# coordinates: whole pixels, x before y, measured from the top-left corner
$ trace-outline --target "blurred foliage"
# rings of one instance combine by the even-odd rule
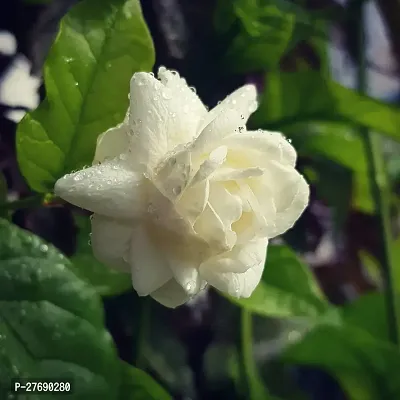
[[[349,400],[394,400],[400,397],[400,350],[389,341],[387,306],[382,292],[363,293],[364,288],[382,287],[382,250],[377,243],[377,209],[370,189],[369,160],[359,126],[376,132],[386,139],[385,157],[390,180],[379,189],[390,191],[394,233],[398,231],[400,167],[400,108],[356,92],[331,80],[326,49],[330,22],[355,21],[358,17],[330,4],[314,7],[319,2],[276,0],[220,0],[211,3],[212,16],[205,13],[204,1],[182,4],[171,2],[168,15],[160,2],[142,2],[143,12],[138,0],[82,0],[66,14],[44,67],[46,99],[19,124],[16,138],[19,167],[32,192],[49,193],[60,176],[91,163],[98,135],[124,118],[128,103],[129,79],[135,71],[152,69],[155,57],[151,31],[155,44],[161,31],[169,43],[182,47],[183,66],[200,85],[199,91],[229,92],[239,82],[256,82],[260,92],[260,107],[250,120],[250,128],[283,131],[299,153],[299,165],[312,185],[311,205],[292,232],[297,242],[307,243],[317,235],[319,245],[326,230],[333,239],[336,259],[323,262],[325,268],[312,270],[308,264],[310,250],[295,254],[289,234],[281,244],[271,243],[261,282],[249,299],[237,299],[211,292],[195,303],[170,312],[153,303],[150,312],[137,297],[123,297],[130,287],[130,276],[114,272],[95,260],[90,249],[90,218],[73,210],[77,229],[75,253],[68,259],[48,243],[6,221],[0,220],[0,384],[6,388],[14,377],[70,377],[76,380],[74,399],[172,399],[158,381],[174,394],[209,399],[212,387],[215,398],[295,400],[312,398],[296,384],[291,367],[312,367],[332,375]],[[351,278],[361,297],[345,305],[338,305],[320,288],[340,290]],[[196,15],[198,27],[214,26],[210,40],[197,48],[197,35],[178,37],[176,33],[191,29],[189,15]],[[0,173],[0,217],[28,203],[7,203],[7,182]],[[398,237],[393,243],[393,287],[400,292],[400,243]],[[100,295],[111,315],[113,327],[105,326]],[[120,360],[106,328],[112,333],[120,357],[148,371],[151,375]],[[204,60],[216,67],[214,79],[203,72]],[[184,53],[183,43],[187,39],[199,52]],[[320,276],[336,273],[340,278],[326,284]],[[27,213],[25,228],[35,232],[32,215]],[[331,218],[321,212],[321,203],[330,209]],[[348,11],[354,13],[362,2],[356,1]],[[158,57],[166,52],[156,47]]]

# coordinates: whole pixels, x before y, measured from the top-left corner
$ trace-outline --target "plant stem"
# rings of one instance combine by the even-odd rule
[[[394,266],[392,258],[392,239],[390,215],[390,192],[388,180],[385,168],[385,163],[381,143],[381,137],[365,128],[360,128],[360,132],[365,142],[365,149],[368,167],[371,190],[374,201],[376,211],[379,221],[379,237],[381,240],[382,257],[381,255],[382,269],[382,274],[385,296],[389,334],[389,338],[395,345],[399,345],[398,326],[398,316],[396,306],[396,294],[393,277]],[[358,90],[362,95],[366,92],[367,85],[365,43],[365,33],[364,4],[360,4],[359,11],[359,29],[358,80]]]
[[[242,308],[240,311],[240,335],[239,346],[241,387],[240,387],[246,399],[251,400],[255,400],[264,399],[262,400],[272,399],[267,389],[264,385],[258,372],[255,361],[253,351],[253,320],[252,313]]]
[[[14,201],[10,202],[8,202],[0,203],[0,210],[15,210],[20,209],[29,208],[41,205],[43,201],[43,195],[39,194],[37,194],[29,197]]]

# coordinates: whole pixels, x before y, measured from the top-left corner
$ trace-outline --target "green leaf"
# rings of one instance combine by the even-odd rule
[[[120,400],[172,400],[172,398],[165,389],[156,382],[153,378],[143,371],[137,368],[135,368],[126,363],[122,363],[122,377],[123,375],[122,386],[120,396]]]
[[[350,400],[363,400],[376,399],[389,400],[398,398],[400,394],[400,387],[397,376],[400,368],[400,353],[396,347],[375,339],[365,331],[348,326],[331,326],[324,324],[314,329],[302,340],[288,348],[283,356],[283,360],[290,363],[317,367],[328,371],[339,380],[344,377],[343,388],[347,390]],[[355,382],[357,386],[349,390],[349,382]]]
[[[387,311],[385,305],[385,299],[383,293],[369,293],[362,296],[350,304],[345,306],[341,310],[344,322],[348,324],[362,329],[366,331],[375,338],[384,341],[389,341],[389,334],[387,320]]]
[[[323,296],[311,272],[306,265],[304,265],[288,247],[279,245],[271,245],[268,249],[266,264],[262,280],[250,297],[240,299],[229,297],[232,302],[258,315],[265,316],[282,318],[287,317],[308,317],[312,319],[323,316],[332,309]]]
[[[307,39],[311,36],[326,37],[325,29],[317,18],[318,16],[310,13],[301,7],[289,1],[283,0],[219,0],[215,11],[214,22],[217,33],[221,36],[220,40],[228,43],[223,47],[227,50],[224,56],[224,64],[231,72],[240,72],[263,71],[275,67],[286,52],[292,48],[300,41]]]
[[[73,379],[74,399],[112,399],[117,397],[120,378],[116,353],[109,334],[104,330],[102,305],[100,299],[92,288],[76,276],[70,268],[70,262],[54,248],[45,243],[37,237],[12,225],[4,220],[0,221],[0,387],[9,388],[12,377]]]
[[[129,82],[134,72],[151,70],[154,60],[154,52],[150,35],[142,17],[139,0],[86,0],[79,3],[63,18],[58,36],[49,53],[44,70],[44,75],[47,97],[38,109],[27,115],[18,126],[17,137],[17,150],[19,164],[22,172],[29,184],[35,191],[42,192],[52,191],[55,181],[65,174],[92,163],[97,136],[123,120],[128,107]]]
[[[297,124],[315,122],[332,122],[353,123],[389,136],[400,141],[400,131],[398,127],[400,123],[400,112],[399,108],[392,106],[366,96],[361,95],[334,82],[324,78],[321,74],[311,71],[293,73],[282,73],[276,72],[268,74],[266,82],[267,88],[263,94],[259,108],[251,120],[251,125],[258,128],[284,131]]]
[[[132,287],[130,275],[116,271],[101,263],[95,258],[89,241],[91,229],[90,220],[88,216],[81,216],[75,215],[75,221],[78,229],[76,253],[70,258],[75,268],[78,275],[89,283],[94,286],[98,293],[103,296],[114,295],[121,293]]]
[[[225,63],[234,72],[244,72],[262,70],[276,66],[286,49],[291,37],[295,23],[295,15],[280,10],[275,1],[264,1],[261,5],[254,1],[236,1],[234,4],[235,13],[241,24],[241,31],[232,41],[225,55]]]

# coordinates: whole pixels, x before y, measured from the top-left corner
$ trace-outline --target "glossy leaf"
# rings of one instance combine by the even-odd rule
[[[135,71],[151,70],[154,60],[154,53],[151,39],[141,13],[139,0],[84,0],[78,4],[63,18],[58,36],[48,56],[44,70],[44,75],[47,98],[36,110],[26,116],[19,125],[17,133],[17,148],[19,165],[23,174],[32,188],[39,192],[51,191],[56,180],[66,173],[92,163],[97,136],[123,120],[128,107],[129,80]]]
[[[172,400],[172,398],[165,389],[156,382],[153,378],[143,371],[137,368],[135,368],[126,363],[122,363],[122,385],[120,395],[120,400]]]
[[[90,233],[91,229],[89,216],[75,216],[75,221],[78,229],[76,253],[71,258],[78,275],[89,283],[94,286],[98,293],[103,296],[119,294],[131,288],[131,280],[130,275],[116,271],[99,262],[94,256],[90,242]]]
[[[267,88],[264,93],[258,110],[252,118],[251,124],[258,128],[284,131],[296,124],[315,122],[337,122],[357,124],[387,135],[400,141],[400,132],[398,128],[400,121],[400,109],[369,97],[361,95],[336,83],[325,78],[317,72],[307,71],[294,73],[281,73],[275,72],[268,75],[266,82]]]
[[[74,274],[70,268],[70,262],[54,248],[35,236],[12,225],[4,220],[0,220],[0,384],[2,388],[10,387],[11,378],[25,377],[69,379],[73,380],[74,399],[101,399],[108,400],[116,397],[119,386],[119,373],[117,356],[109,334],[104,330],[102,306],[99,298],[93,289]]]
[[[323,296],[312,274],[308,269],[296,256],[288,247],[279,245],[271,245],[268,249],[266,264],[262,280],[253,293],[250,298],[244,298],[240,299],[229,297],[232,302],[254,313],[262,316],[277,317],[308,317],[312,319],[322,316],[331,310],[331,308]]]

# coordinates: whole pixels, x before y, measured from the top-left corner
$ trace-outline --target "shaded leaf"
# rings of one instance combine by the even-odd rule
[[[290,363],[317,367],[329,372],[339,380],[344,377],[343,389],[349,389],[349,382],[356,382],[357,387],[347,392],[351,400],[377,399],[388,400],[397,398],[400,393],[400,386],[397,377],[400,366],[400,352],[393,346],[375,339],[365,331],[345,325],[341,326],[321,325],[314,329],[302,340],[288,348],[283,356],[283,360]],[[361,398],[365,393],[369,393],[367,397]]]
[[[258,111],[252,116],[251,125],[259,128],[284,131],[297,124],[315,122],[334,122],[351,123],[363,126],[389,136],[400,141],[400,132],[398,128],[400,121],[400,110],[396,107],[357,93],[325,78],[321,74],[311,71],[293,73],[283,73],[275,72],[268,75],[266,83],[267,87],[262,97]]]
[[[70,268],[70,262],[55,249],[35,236],[12,225],[4,220],[0,220],[0,357],[0,387],[5,388],[11,387],[10,380],[17,377],[34,378],[72,379],[75,400],[92,398],[108,400],[117,396],[119,383],[118,359],[111,338],[104,328],[102,306],[99,298],[91,287],[78,278]]]
[[[122,385],[120,395],[120,400],[172,400],[172,398],[165,389],[161,386],[150,376],[146,372],[122,362]]]

